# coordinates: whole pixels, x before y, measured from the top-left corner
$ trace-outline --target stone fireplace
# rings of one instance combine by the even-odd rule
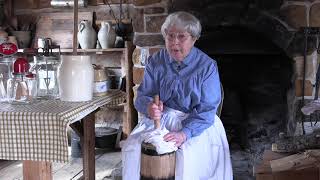
[[[317,44],[319,40],[317,36],[308,36],[306,60],[306,72],[303,71],[304,35],[300,30],[301,27],[320,27],[320,0],[299,0],[293,1],[263,0],[257,1],[241,0],[235,1],[185,0],[162,0],[144,1],[134,0],[131,12],[134,18],[133,24],[134,32],[134,43],[137,47],[134,53],[134,82],[139,85],[139,78],[143,73],[141,62],[147,56],[155,52],[160,48],[164,47],[164,42],[160,30],[161,25],[168,13],[181,10],[190,12],[199,18],[203,27],[202,35],[195,45],[217,61],[221,80],[225,94],[221,118],[225,126],[232,153],[233,168],[236,179],[252,179],[252,168],[255,163],[259,163],[262,152],[266,149],[271,149],[271,144],[281,131],[293,135],[296,131],[296,124],[301,121],[300,103],[303,95],[305,102],[314,98],[315,90],[315,76],[318,63]],[[303,74],[305,74],[304,89],[303,93]]]

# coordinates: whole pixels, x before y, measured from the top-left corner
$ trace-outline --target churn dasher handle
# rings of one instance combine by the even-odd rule
[[[158,118],[153,120],[156,122],[154,122],[155,124],[155,129],[159,129],[160,127],[160,119]],[[160,102],[160,100],[159,95],[155,95],[154,98],[154,103],[159,106]]]

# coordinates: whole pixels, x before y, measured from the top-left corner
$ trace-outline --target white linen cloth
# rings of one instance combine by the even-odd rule
[[[142,138],[142,142],[150,143],[151,144],[155,147],[158,154],[163,154],[172,152],[177,150],[178,149],[175,145],[175,142],[169,141],[165,141],[163,137],[169,132],[164,126],[163,128],[155,129],[142,134],[141,133]]]
[[[215,116],[214,124],[198,136],[192,138],[183,143],[183,144],[176,152],[176,161],[175,180],[232,180],[233,178],[229,147],[223,125],[219,117]],[[141,135],[147,131],[150,131],[154,129],[154,121],[146,117],[144,117],[135,128],[127,140],[121,143],[122,149],[122,162],[123,172],[122,170],[123,180],[140,180],[140,167],[141,147],[142,139]],[[166,107],[165,108],[163,115],[161,119],[161,128],[166,128],[170,131],[179,131],[182,127],[180,122],[188,117],[188,114]]]

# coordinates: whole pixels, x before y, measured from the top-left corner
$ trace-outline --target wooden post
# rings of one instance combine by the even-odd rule
[[[95,113],[99,110],[96,110],[85,117],[81,122],[79,121],[70,124],[70,127],[79,135],[80,139],[83,157],[83,177],[80,179],[89,180],[94,180],[95,178]]]
[[[36,161],[26,160],[24,161],[23,162],[23,179],[26,180],[52,180],[52,166],[51,162],[41,161]]]
[[[74,6],[73,10],[74,16],[73,24],[74,22],[73,33],[73,55],[77,55],[77,49],[78,43],[77,39],[78,25],[78,0],[74,0]]]
[[[132,55],[134,48],[132,44],[132,42],[126,42],[125,45],[126,48],[125,53],[125,61],[126,81],[126,98],[127,104],[125,110],[126,108],[126,118],[123,123],[123,128],[124,138],[127,138],[136,124],[137,124],[137,113],[134,107],[133,96],[134,96],[133,91],[133,68]]]
[[[95,112],[92,112],[83,119],[83,124],[84,136],[82,150],[83,148],[83,172],[84,180],[94,180],[95,178]]]

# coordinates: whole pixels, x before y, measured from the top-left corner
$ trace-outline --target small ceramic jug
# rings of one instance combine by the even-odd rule
[[[97,35],[95,31],[91,25],[90,21],[86,20],[82,20],[79,25],[78,38],[79,43],[82,49],[94,49],[96,45]]]
[[[104,68],[98,65],[94,65],[94,78],[93,91],[93,95],[96,96],[102,96],[106,95],[109,88],[108,85],[108,77],[106,73]]]
[[[98,39],[102,48],[104,49],[109,48],[113,48],[115,43],[116,38],[116,34],[114,28],[113,30],[112,26],[110,22],[103,22],[105,21],[101,22],[101,28],[98,33]]]

